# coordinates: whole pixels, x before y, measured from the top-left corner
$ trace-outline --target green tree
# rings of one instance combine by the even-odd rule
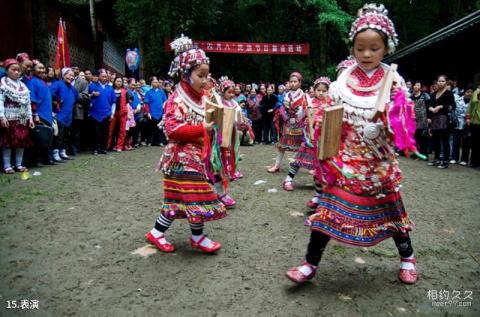
[[[183,33],[194,39],[255,42],[309,42],[311,49],[310,56],[209,54],[212,60],[211,71],[214,76],[227,75],[237,81],[249,82],[256,81],[269,81],[280,82],[286,80],[290,71],[297,70],[302,72],[307,81],[313,81],[318,75],[327,75],[334,76],[334,66],[348,55],[351,44],[348,40],[348,32],[358,10],[366,2],[362,0],[213,0],[208,2],[197,0],[169,0],[160,2],[152,0],[116,0],[114,7],[116,21],[123,33],[123,40],[126,47],[138,46],[143,62],[142,75],[147,76],[154,74],[166,76],[173,53],[165,51],[165,38],[172,39]],[[407,45],[480,8],[480,1],[455,0],[382,0],[396,26],[401,46]]]
[[[170,0],[161,2],[153,0],[117,0],[114,6],[114,10],[116,15],[116,20],[124,34],[124,44],[127,46],[138,46],[142,60],[143,60],[141,72],[142,75],[160,74],[166,74],[171,58],[171,53],[165,51],[164,46],[164,40],[168,38],[172,39],[183,33],[187,34],[191,37],[196,38],[203,36],[216,21],[220,14],[219,8],[223,1],[216,0],[210,1],[207,7],[204,1],[194,0],[182,0],[176,1]]]

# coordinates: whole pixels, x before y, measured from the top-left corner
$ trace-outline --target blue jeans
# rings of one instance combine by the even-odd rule
[[[457,161],[458,163],[460,156],[460,149],[462,137],[464,130],[454,129],[451,136],[452,141],[451,144],[452,151],[451,152],[451,159]]]

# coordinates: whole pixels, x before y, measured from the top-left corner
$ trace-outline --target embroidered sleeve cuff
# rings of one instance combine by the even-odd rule
[[[178,141],[194,141],[202,137],[204,132],[204,127],[201,125],[195,125],[197,126],[189,125],[184,125],[174,130],[169,136],[170,139]]]

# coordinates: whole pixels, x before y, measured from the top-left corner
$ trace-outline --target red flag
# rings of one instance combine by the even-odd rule
[[[65,60],[65,67],[70,67],[70,56],[69,51],[68,38],[67,34],[66,25],[64,21],[63,23],[64,41]]]
[[[57,42],[55,62],[55,69],[60,69],[64,67],[70,67],[70,60],[68,44],[65,23],[60,18],[58,27],[57,38]]]

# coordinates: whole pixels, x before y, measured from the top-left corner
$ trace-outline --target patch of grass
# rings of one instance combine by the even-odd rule
[[[5,208],[10,204],[22,202],[31,203],[35,202],[39,197],[48,197],[48,195],[53,193],[48,192],[38,191],[30,191],[30,189],[23,189],[19,191],[3,191],[0,195],[0,207]]]
[[[456,253],[449,248],[445,248],[441,247],[443,248],[428,248],[415,250],[415,253],[417,253],[419,258],[420,257],[427,257],[439,259],[441,260],[445,260],[458,259],[458,253]]]
[[[0,185],[10,184],[11,183],[13,178],[12,179],[11,175],[0,175]]]
[[[398,257],[397,251],[392,249],[393,250],[389,250],[378,248],[370,248],[368,251],[373,254],[382,257],[394,258]]]
[[[4,191],[0,194],[0,207],[5,208],[6,208],[9,202],[13,201],[13,194],[12,192]]]
[[[346,254],[348,252],[348,248],[346,247],[345,247],[338,245],[331,245],[331,249],[337,254]]]

